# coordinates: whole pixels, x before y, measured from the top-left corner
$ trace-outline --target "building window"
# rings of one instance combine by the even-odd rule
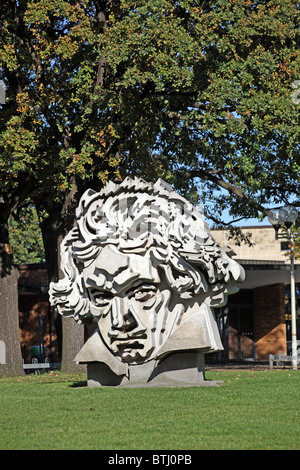
[[[289,246],[289,241],[281,241],[280,243],[280,247],[281,251],[289,251],[290,245]]]

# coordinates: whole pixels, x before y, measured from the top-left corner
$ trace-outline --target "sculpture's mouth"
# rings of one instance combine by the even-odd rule
[[[125,352],[130,350],[143,349],[145,345],[136,340],[128,340],[130,341],[126,341],[116,342],[115,344],[120,352]]]
[[[121,358],[123,362],[130,363],[138,363],[143,362],[150,353],[144,350],[145,345],[135,339],[136,340],[124,340],[119,342],[117,341],[114,342],[113,347],[115,354]]]
[[[138,338],[126,337],[128,338],[116,338],[112,341],[112,345],[114,349],[118,348],[118,351],[122,353],[123,352],[131,350],[142,349],[144,348],[144,340],[148,337],[145,335],[142,336]]]
[[[117,336],[114,336],[110,335],[111,340],[111,344],[120,342],[121,343],[125,343],[140,342],[138,341],[143,340],[147,339],[147,335],[145,334],[136,335],[130,334],[121,334]]]
[[[139,364],[145,362],[151,355],[154,349],[153,346],[149,348],[148,341],[149,339],[147,334],[141,334],[137,336],[121,333],[120,336],[110,338],[110,349],[116,356],[120,357],[123,362],[134,364]]]

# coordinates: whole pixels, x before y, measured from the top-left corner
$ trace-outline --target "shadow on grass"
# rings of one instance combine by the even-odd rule
[[[86,380],[84,381],[79,381],[75,382],[69,386],[71,387],[69,388],[76,388],[83,387],[87,387],[87,382]]]

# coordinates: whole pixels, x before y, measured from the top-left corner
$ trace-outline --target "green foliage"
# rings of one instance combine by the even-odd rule
[[[10,217],[9,222],[10,242],[14,251],[14,264],[45,262],[42,236],[36,211],[34,207],[30,206],[27,208],[22,209],[16,218],[12,216]]]
[[[300,76],[299,35],[299,5],[289,1],[254,2],[238,0],[234,1],[198,2],[188,1],[172,2],[160,0],[153,2],[145,1],[140,3],[123,1],[119,12],[113,17],[105,36],[109,87],[119,96],[119,109],[121,128],[125,121],[131,132],[128,155],[124,164],[138,172],[148,171],[144,164],[160,167],[163,174],[181,190],[199,189],[200,199],[205,205],[207,215],[218,221],[226,207],[234,217],[252,217],[264,213],[267,205],[292,201],[298,204],[299,194],[299,109],[291,100],[292,83]],[[199,186],[191,185],[191,181],[184,178],[184,169],[188,171],[186,175],[199,178]],[[215,191],[218,184],[224,191]],[[168,176],[167,168],[172,171]]]
[[[28,194],[39,207],[49,211],[52,205],[65,201],[72,191],[82,192],[86,186],[100,187],[109,178],[119,180],[128,175],[138,175],[150,180],[162,177],[191,199],[204,203],[207,215],[217,222],[226,207],[233,217],[253,217],[265,212],[268,205],[299,201],[299,106],[291,100],[293,82],[300,78],[299,25],[299,4],[288,0],[255,1],[245,0],[204,2],[161,0],[106,0],[29,0],[25,2],[2,0],[0,7],[1,21],[0,78],[7,84],[7,102],[0,114],[0,166],[1,192],[15,201],[15,205]]]

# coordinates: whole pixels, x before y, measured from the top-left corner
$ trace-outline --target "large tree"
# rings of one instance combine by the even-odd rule
[[[140,172],[144,173],[144,160],[156,162],[175,172],[175,183],[179,189],[186,185],[183,177],[199,182],[198,193],[205,206],[207,215],[217,221],[222,221],[222,211],[227,207],[233,217],[256,217],[267,212],[268,206],[290,202],[299,205],[299,107],[293,99],[293,87],[300,76],[299,23],[300,4],[287,0],[262,2],[237,0],[233,1],[220,0],[214,2],[202,1],[198,2],[188,1],[166,2],[159,1],[134,3],[123,2],[122,17],[116,16],[107,32],[108,46],[106,53],[108,68],[108,78],[113,77],[113,89],[120,98],[121,127],[127,121],[130,132],[122,136],[130,142],[130,149],[123,164],[136,172],[138,155],[141,165]]]
[[[99,189],[108,178],[120,180],[127,175],[139,175],[150,181],[162,176],[195,202],[204,202],[206,215],[216,222],[222,221],[222,211],[227,208],[234,219],[265,215],[269,206],[289,202],[299,203],[299,107],[292,98],[292,86],[300,76],[299,27],[299,4],[290,0],[264,1],[237,0],[233,1],[145,0],[139,2],[122,0],[3,0],[0,6],[1,20],[0,75],[7,87],[7,102],[0,114],[0,162],[1,194],[6,205],[1,224],[7,228],[7,216],[31,197],[40,215],[50,279],[57,279],[57,242],[74,223],[74,209],[82,192],[88,187]],[[8,243],[6,234],[3,246]]]

